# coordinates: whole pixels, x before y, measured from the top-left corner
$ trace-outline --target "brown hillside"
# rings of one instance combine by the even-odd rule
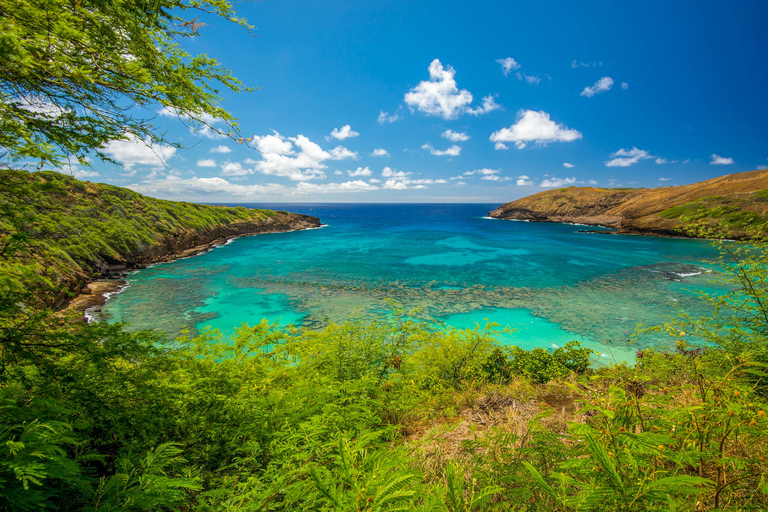
[[[743,237],[746,231],[755,228],[763,230],[768,210],[768,169],[728,175],[684,186],[647,189],[611,189],[584,187],[571,187],[545,191],[503,205],[489,214],[493,218],[554,222],[577,223],[615,228],[624,233],[671,235],[685,235],[685,227],[693,222],[717,223],[735,237]]]

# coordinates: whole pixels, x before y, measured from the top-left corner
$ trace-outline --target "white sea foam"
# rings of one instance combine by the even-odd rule
[[[99,314],[95,310],[103,307],[103,305],[97,305],[86,309],[83,314],[85,319],[88,324],[98,321]],[[103,295],[105,304],[112,297],[121,293],[127,289],[130,285],[130,283],[126,283],[114,291],[105,293]]]
[[[321,225],[317,227],[306,228],[303,230],[313,230],[320,229],[324,228],[328,226],[328,224],[321,224]]]
[[[490,220],[502,220],[500,219],[494,218],[489,216],[480,217],[483,219]]]

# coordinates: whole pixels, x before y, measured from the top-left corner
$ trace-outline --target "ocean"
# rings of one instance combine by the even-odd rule
[[[500,342],[527,348],[554,348],[574,339],[597,351],[607,361],[632,361],[637,350],[653,345],[667,348],[673,341],[666,333],[636,333],[638,328],[663,324],[682,311],[701,315],[709,310],[699,292],[717,293],[724,288],[712,281],[717,272],[717,252],[708,241],[684,239],[589,233],[593,228],[575,225],[496,220],[486,217],[496,204],[248,204],[243,206],[284,210],[318,216],[325,226],[317,229],[240,238],[204,254],[134,272],[128,278],[129,287],[109,299],[99,318],[130,323],[130,329],[160,328],[173,337],[185,328],[197,333],[208,325],[228,335],[243,323],[255,324],[264,319],[313,329],[357,315],[388,314],[392,301],[428,321],[464,329],[493,322],[512,331],[498,334]]]

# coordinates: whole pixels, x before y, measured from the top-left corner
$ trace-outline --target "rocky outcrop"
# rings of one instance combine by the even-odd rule
[[[740,223],[732,223],[729,228],[733,237],[743,236],[747,221],[764,220],[768,209],[768,199],[760,192],[768,189],[768,170],[759,170],[724,176],[685,186],[648,189],[607,189],[587,187],[571,187],[544,191],[503,205],[488,214],[493,218],[542,222],[574,223],[613,228],[622,233],[646,234],[665,236],[686,236],[685,227],[690,223],[685,212],[702,213],[697,217],[711,220],[726,212],[734,219],[742,218]]]

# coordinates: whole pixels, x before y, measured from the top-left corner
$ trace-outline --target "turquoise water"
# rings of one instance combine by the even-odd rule
[[[318,229],[242,238],[202,255],[141,270],[128,277],[129,288],[109,300],[101,315],[109,320],[129,322],[133,328],[161,328],[173,336],[186,327],[194,331],[209,325],[227,334],[244,322],[252,324],[267,319],[314,329],[359,314],[386,309],[388,298],[408,308],[419,308],[421,317],[461,328],[492,321],[517,330],[503,336],[502,341],[525,347],[561,345],[574,338],[612,358],[625,361],[648,344],[667,344],[669,340],[648,335],[632,337],[637,325],[656,325],[680,307],[694,313],[706,311],[695,290],[713,286],[708,282],[717,254],[707,241],[584,233],[582,226],[493,220],[484,216],[498,205],[350,205],[259,205],[318,216],[327,226]]]

